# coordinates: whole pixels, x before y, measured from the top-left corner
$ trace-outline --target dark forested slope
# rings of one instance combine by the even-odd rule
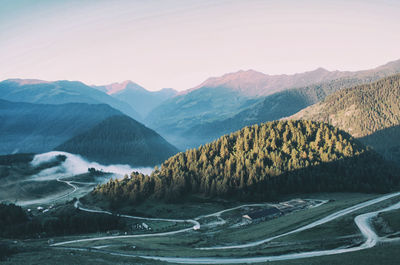
[[[36,104],[16,102],[11,102],[0,99],[0,154],[7,154],[17,152],[29,152],[38,153],[50,151],[57,146],[71,138],[87,130],[108,117],[115,115],[122,115],[122,113],[104,104],[71,103],[54,105],[46,104]]]
[[[68,152],[81,155],[92,160],[108,164],[129,164],[135,166],[154,166],[162,162],[169,157],[177,153],[177,149],[166,141],[157,133],[138,122],[126,116],[119,115],[110,117],[106,119],[87,131],[81,134],[76,136],[57,147],[55,150]]]

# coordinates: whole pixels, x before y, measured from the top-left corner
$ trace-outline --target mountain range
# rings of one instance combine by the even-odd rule
[[[281,74],[283,75],[269,75],[253,70],[241,71],[226,74],[220,77],[211,77],[199,85],[191,89],[182,92],[181,94],[187,94],[195,90],[200,89],[205,87],[210,88],[217,88],[224,87],[249,97],[255,97],[266,96],[289,88],[306,86],[317,83],[324,82],[348,76],[349,72],[329,71],[323,68],[318,68],[314,70],[302,73],[298,73],[291,75]]]
[[[38,103],[45,104],[83,103],[96,104],[106,104],[137,120],[141,120],[141,115],[128,104],[110,96],[98,90],[77,81],[56,81],[52,82],[40,80],[24,79],[10,79],[0,82],[0,99],[16,102]]]
[[[219,78],[211,78],[199,86],[184,92],[164,102],[149,113],[145,119],[145,123],[181,149],[185,149],[195,147],[215,139],[224,134],[232,132],[248,125],[274,120],[292,115],[304,108],[320,101],[337,90],[359,84],[369,83],[392,74],[400,72],[400,59],[373,69],[354,72],[342,72],[336,71],[330,72],[321,68],[303,74],[270,76],[254,71],[241,71],[223,76]]]

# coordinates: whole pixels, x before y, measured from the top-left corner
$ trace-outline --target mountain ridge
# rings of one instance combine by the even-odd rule
[[[238,81],[242,78],[246,80],[253,78],[259,82],[261,81],[266,82],[272,82],[273,90],[262,92],[251,92],[250,96],[264,96],[289,88],[298,88],[324,81],[332,80],[348,76],[355,76],[361,74],[380,71],[389,69],[390,70],[394,68],[400,69],[400,58],[386,63],[373,68],[355,71],[339,70],[328,70],[325,68],[320,66],[313,70],[312,70],[290,74],[267,74],[253,69],[243,70],[239,70],[234,72],[226,73],[220,76],[210,77],[195,87],[179,92],[179,95],[187,94],[197,89],[204,87],[216,87],[220,86],[238,88],[241,84],[232,84],[232,81]],[[298,82],[288,82],[287,84],[278,78],[293,78]],[[307,77],[315,79],[311,81],[307,81]],[[271,86],[271,84],[266,84],[266,87]],[[278,88],[274,87],[275,82]],[[394,73],[398,71],[398,70],[391,72]],[[231,82],[231,86],[227,85]]]
[[[28,81],[21,79],[9,79],[0,82],[0,99],[16,102],[20,102],[48,104],[80,103],[97,104],[105,103],[133,118],[141,120],[141,115],[134,110],[130,105],[124,102],[110,96],[105,93],[95,89],[79,81],[66,81],[68,80],[51,81],[35,80],[29,79]]]
[[[400,59],[369,70],[350,72],[334,72],[336,77],[345,74],[345,77],[321,82],[302,87],[286,89],[264,97],[245,97],[240,92],[224,87],[203,87],[196,89],[185,95],[180,95],[168,100],[153,110],[146,116],[147,124],[152,128],[156,130],[174,144],[183,149],[195,147],[208,141],[213,140],[224,134],[240,129],[241,127],[282,118],[293,114],[308,106],[320,101],[332,93],[343,88],[371,82],[394,73],[400,72]],[[327,72],[324,68],[319,68],[313,72]],[[196,135],[197,139],[193,140],[190,135]]]
[[[212,88],[219,87],[227,87],[251,97],[265,96],[287,88],[298,86],[300,87],[309,84],[319,82],[323,80],[329,80],[337,78],[343,73],[347,73],[348,72],[333,71],[329,71],[321,67],[315,69],[315,70],[292,74],[284,74],[270,75],[252,69],[246,70],[241,70],[223,75],[218,77],[211,77],[193,88],[181,92],[180,95],[183,95],[204,87],[208,87]],[[310,81],[304,81],[313,77],[314,80]],[[286,79],[294,79],[292,80],[284,80]]]

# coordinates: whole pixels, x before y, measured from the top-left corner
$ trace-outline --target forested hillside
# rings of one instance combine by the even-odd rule
[[[146,127],[142,124],[126,116],[119,115],[110,117],[101,122],[83,133],[72,138],[59,146],[55,148],[55,150],[68,152],[81,155],[91,160],[107,164],[128,164],[134,166],[154,166],[162,162],[169,157],[177,153],[177,149],[166,141],[154,131]]]
[[[395,168],[390,166],[374,152],[366,149],[362,144],[355,140],[347,133],[324,123],[305,121],[276,121],[244,128],[230,135],[226,135],[211,143],[176,155],[167,160],[149,176],[136,173],[121,180],[112,180],[106,184],[98,187],[93,191],[92,195],[113,201],[126,200],[136,203],[150,197],[174,201],[188,194],[199,194],[244,200],[258,200],[273,199],[282,194],[305,192],[334,191],[354,191],[377,192],[389,191],[398,184],[398,176]]]
[[[303,119],[327,122],[348,132],[355,137],[359,137],[361,141],[368,145],[370,145],[390,159],[400,161],[400,157],[395,154],[399,149],[400,131],[398,127],[400,124],[400,75],[395,75],[380,80],[376,82],[341,90],[328,97],[322,102],[309,107],[290,117],[292,119]]]
[[[0,203],[0,237],[5,238],[13,238],[44,237],[60,235],[67,235],[83,233],[105,232],[114,229],[121,229],[126,228],[126,224],[120,217],[101,214],[92,214],[76,210],[72,204],[68,205],[64,205],[58,209],[54,210],[50,213],[34,216],[29,216],[22,207],[11,204],[6,204]]]

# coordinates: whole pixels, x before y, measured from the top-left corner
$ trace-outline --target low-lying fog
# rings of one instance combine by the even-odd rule
[[[114,173],[114,177],[122,177],[125,175],[130,175],[131,172],[135,171],[140,172],[144,174],[150,174],[154,168],[147,167],[141,168],[133,168],[128,165],[102,165],[96,162],[91,162],[86,160],[78,155],[72,154],[65,152],[55,151],[50,152],[36,155],[31,162],[32,166],[36,166],[35,167],[47,162],[55,161],[58,155],[62,155],[66,156],[66,160],[58,166],[42,170],[41,172],[34,176],[33,176],[35,180],[47,180],[56,179],[60,177],[66,177],[86,173],[88,172],[88,168],[94,168],[97,170],[110,173]]]
[[[78,198],[90,192],[97,184],[106,182],[111,178],[121,178],[125,175],[129,175],[134,171],[140,172],[146,174],[150,174],[154,168],[133,168],[128,165],[103,165],[96,162],[90,162],[78,155],[65,152],[54,151],[46,153],[35,155],[32,161],[30,162],[33,167],[39,167],[41,164],[45,168],[38,173],[24,178],[17,179],[12,183],[5,183],[0,189],[5,196],[0,196],[0,201],[12,202],[22,206],[35,205],[43,206],[53,204],[62,200],[69,200],[76,196]],[[112,174],[97,175],[93,176],[93,180],[84,181],[78,178],[76,182],[71,177],[87,173],[89,168],[94,168],[98,171]],[[57,162],[59,155],[65,156],[66,160],[53,164],[50,162]],[[45,163],[51,163],[47,165],[43,165]],[[9,190],[9,194],[4,193]],[[62,179],[70,179],[65,181]]]

